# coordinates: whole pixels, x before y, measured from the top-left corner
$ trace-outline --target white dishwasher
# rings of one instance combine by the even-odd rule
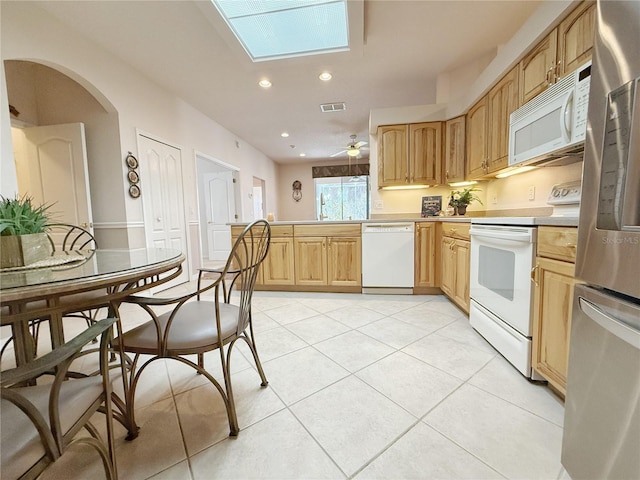
[[[387,223],[362,223],[362,292],[378,294],[413,294],[414,278],[414,230],[415,226],[413,222],[391,222]]]

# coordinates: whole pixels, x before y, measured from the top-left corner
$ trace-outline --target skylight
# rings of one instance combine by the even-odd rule
[[[286,57],[309,55],[348,50],[349,46],[346,0],[211,0],[254,62]]]

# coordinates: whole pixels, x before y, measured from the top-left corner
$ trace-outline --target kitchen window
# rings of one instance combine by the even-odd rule
[[[316,215],[319,220],[364,220],[369,218],[369,175],[359,175],[361,176],[315,178],[315,193]]]

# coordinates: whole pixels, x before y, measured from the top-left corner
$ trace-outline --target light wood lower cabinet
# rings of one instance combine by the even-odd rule
[[[436,287],[436,223],[432,222],[416,222],[415,227],[414,254],[415,265],[414,276],[414,293],[424,293],[419,289],[425,289],[431,287]]]
[[[262,265],[262,284],[267,285],[295,285],[294,266],[294,245],[293,238],[276,238],[271,239],[269,251]]]
[[[313,225],[295,225],[294,246],[296,285],[302,286],[317,287],[329,286],[338,289],[344,287],[351,291],[361,288],[361,237],[359,224],[352,225],[321,226]]]
[[[551,227],[539,227],[536,264],[532,273],[534,284],[532,362],[533,368],[541,375],[561,394],[565,395],[574,288],[578,282],[574,277],[575,263],[575,248],[577,236],[577,228]]]
[[[440,287],[443,292],[466,313],[469,313],[470,299],[469,291],[470,277],[470,257],[469,224],[447,223],[443,223],[442,228],[441,251],[441,283]]]

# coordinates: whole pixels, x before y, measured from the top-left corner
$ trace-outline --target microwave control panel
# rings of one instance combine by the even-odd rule
[[[574,137],[575,141],[581,141],[585,140],[587,123],[589,93],[591,78],[591,61],[584,65],[575,73],[576,77],[576,83],[574,103],[573,126],[575,134]]]

